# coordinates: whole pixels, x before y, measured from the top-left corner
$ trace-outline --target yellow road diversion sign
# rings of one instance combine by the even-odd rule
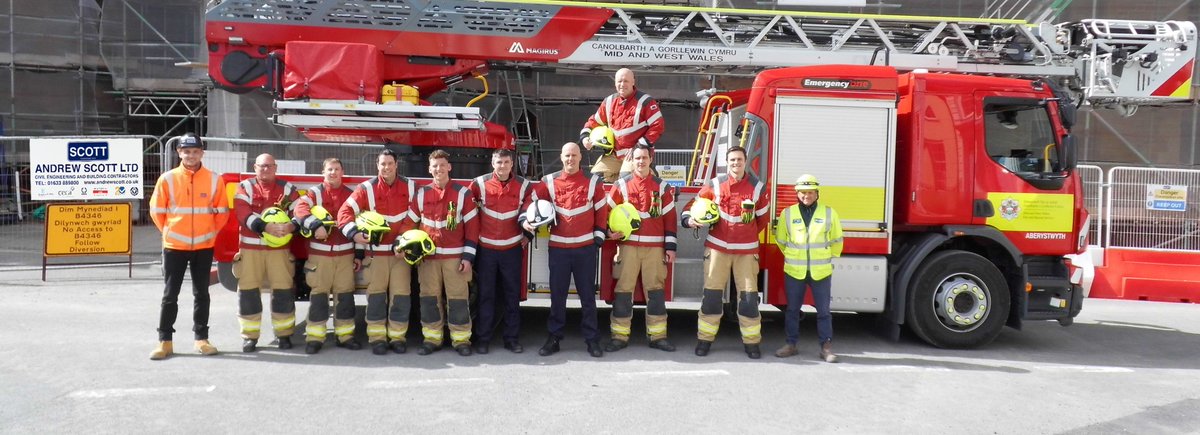
[[[47,209],[44,254],[48,256],[69,255],[131,255],[131,203],[113,203],[95,204],[71,203],[69,204],[50,204]]]

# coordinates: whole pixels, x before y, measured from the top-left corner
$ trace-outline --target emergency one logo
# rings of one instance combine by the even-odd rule
[[[1000,213],[1002,218],[1011,221],[1017,218],[1020,212],[1020,205],[1018,201],[1010,197],[1002,201],[1000,207]]]

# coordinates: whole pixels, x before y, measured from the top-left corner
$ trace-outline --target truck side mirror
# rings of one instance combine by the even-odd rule
[[[1071,171],[1075,169],[1077,165],[1077,155],[1074,137],[1070,134],[1067,134],[1062,137],[1061,144],[1058,148],[1058,156],[1062,171]]]

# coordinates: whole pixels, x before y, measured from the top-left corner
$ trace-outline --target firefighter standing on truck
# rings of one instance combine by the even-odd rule
[[[591,172],[600,175],[605,183],[611,183],[633,170],[632,153],[633,146],[643,144],[652,148],[664,131],[664,121],[657,102],[650,95],[636,89],[634,72],[624,67],[616,72],[614,79],[615,93],[605,98],[595,113],[586,122],[580,133],[580,141],[586,149],[591,150],[598,147],[608,150],[594,165]],[[601,126],[611,130],[614,143],[596,143],[592,138],[593,130]]]
[[[737,312],[745,351],[751,359],[761,358],[761,318],[759,310],[760,297],[756,286],[760,269],[759,248],[759,235],[769,224],[768,208],[769,200],[764,184],[746,170],[746,150],[739,146],[733,146],[726,152],[727,174],[713,178],[701,188],[697,196],[683,213],[682,220],[686,227],[696,228],[713,219],[705,244],[703,296],[698,321],[698,339],[695,355],[707,356],[717,334],[723,311],[723,298],[731,273],[737,290]],[[698,203],[715,205],[714,213],[704,213],[702,217],[692,207]]]
[[[470,340],[472,332],[468,285],[472,278],[472,264],[475,259],[479,233],[476,207],[469,189],[450,180],[451,166],[448,153],[439,149],[429,155],[429,172],[434,181],[419,190],[412,205],[412,212],[419,220],[419,229],[428,233],[435,247],[434,253],[420,261],[418,268],[422,329],[424,340],[418,353],[426,356],[439,349],[444,343],[443,329],[448,323],[452,347],[462,356],[469,356],[472,352]]]
[[[234,208],[240,231],[240,243],[234,266],[238,277],[239,319],[243,341],[243,352],[255,352],[259,337],[263,310],[260,289],[265,279],[271,290],[271,322],[280,349],[290,349],[295,323],[294,261],[289,249],[288,242],[295,227],[286,213],[299,194],[291,183],[276,178],[277,163],[272,155],[263,153],[257,157],[254,164],[255,176],[239,183],[234,199]]]
[[[196,134],[187,133],[177,139],[176,151],[180,157],[180,165],[159,177],[151,198],[151,218],[163,235],[163,268],[165,285],[161,305],[158,333],[159,344],[149,357],[153,360],[165,359],[173,353],[173,328],[178,312],[178,297],[185,273],[191,271],[193,301],[194,349],[204,355],[215,355],[219,351],[208,341],[210,300],[209,293],[209,275],[212,264],[216,236],[220,228],[224,226],[229,216],[224,184],[218,175],[201,165],[205,146]]]
[[[837,362],[837,357],[832,351],[832,316],[830,310],[833,267],[832,258],[841,256],[843,245],[842,230],[838,214],[830,207],[818,204],[820,184],[814,175],[804,174],[797,179],[795,186],[798,203],[786,209],[781,215],[775,230],[776,241],[785,259],[784,271],[787,302],[785,322],[786,344],[776,351],[776,357],[790,357],[799,353],[797,346],[799,333],[800,311],[804,301],[806,287],[812,287],[814,304],[817,311],[817,331],[820,345],[819,358],[830,363]]]
[[[520,321],[519,307],[524,250],[527,239],[518,223],[518,215],[528,207],[531,184],[526,179],[513,173],[513,151],[498,148],[492,155],[493,172],[475,178],[470,186],[472,195],[479,207],[479,247],[475,262],[475,270],[478,293],[478,318],[475,324],[475,353],[488,354],[494,327],[495,301],[499,298],[503,307],[505,327],[502,334],[504,348],[519,354],[524,351],[519,341]]]
[[[322,164],[323,182],[310,189],[296,202],[293,221],[300,229],[302,235],[309,236],[308,249],[309,256],[304,266],[306,283],[312,288],[307,319],[305,352],[312,355],[319,352],[326,338],[326,323],[329,317],[331,292],[334,298],[334,327],[338,346],[357,351],[362,346],[353,338],[355,327],[355,273],[361,265],[361,260],[355,258],[354,244],[336,228],[336,213],[353,191],[343,184],[344,167],[339,158],[328,158]]]
[[[400,254],[393,253],[393,244],[404,231],[414,228],[415,220],[408,209],[416,188],[410,179],[397,174],[399,157],[394,151],[385,149],[377,157],[378,176],[360,183],[338,212],[338,224],[347,238],[365,247],[365,257],[362,263],[363,273],[368,279],[366,318],[368,340],[375,355],[385,355],[390,348],[396,353],[403,353],[407,350],[406,342],[411,306],[411,267]],[[359,214],[368,211],[379,213],[385,221],[382,228],[359,228],[356,218]]]
[[[560,158],[563,164],[563,170],[545,176],[535,190],[533,200],[548,199],[556,210],[556,222],[550,230],[548,257],[551,294],[551,311],[547,324],[549,336],[539,351],[539,355],[548,356],[558,352],[566,321],[566,299],[573,278],[581,306],[581,327],[589,355],[602,358],[603,350],[599,342],[595,294],[598,249],[604,242],[607,229],[607,204],[600,180],[596,175],[586,175],[580,170],[581,152],[577,144],[569,142],[562,147]],[[524,215],[519,218],[527,231],[535,234],[535,229]]]
[[[674,262],[676,251],[676,235],[677,221],[673,188],[649,172],[653,153],[648,146],[638,145],[633,149],[634,172],[619,179],[609,192],[608,203],[613,210],[609,230],[613,238],[624,240],[619,246],[613,273],[618,277],[610,324],[612,338],[604,349],[610,353],[626,348],[630,336],[634,294],[639,274],[646,301],[645,323],[650,347],[670,352],[676,349],[667,339],[667,316],[664,285],[667,273],[667,265]],[[636,229],[627,223],[635,217],[639,224]],[[623,224],[624,228],[614,228],[612,218]],[[632,210],[627,206],[618,210],[622,204],[632,205]],[[629,212],[638,213],[632,217],[623,214]]]

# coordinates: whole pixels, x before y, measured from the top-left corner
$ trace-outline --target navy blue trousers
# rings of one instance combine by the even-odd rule
[[[478,317],[475,323],[477,341],[489,342],[493,339],[496,311],[495,303],[498,297],[502,302],[505,326],[502,332],[504,341],[509,342],[517,341],[520,328],[520,314],[519,310],[520,286],[524,253],[523,248],[518,246],[504,250],[495,250],[479,247],[475,263],[478,285]]]
[[[595,286],[597,267],[597,246],[590,245],[585,247],[575,248],[549,248],[549,276],[551,292],[551,310],[547,325],[550,335],[562,339],[566,320],[566,302],[572,277],[582,306],[581,330],[586,341],[598,342],[598,334]]]
[[[832,317],[830,309],[832,276],[815,281],[808,277],[802,280],[786,274],[785,282],[787,305],[785,316],[786,341],[790,344],[797,344],[799,335],[800,314],[806,291],[806,287],[812,287],[814,304],[817,311],[817,333],[820,345],[832,340]]]

